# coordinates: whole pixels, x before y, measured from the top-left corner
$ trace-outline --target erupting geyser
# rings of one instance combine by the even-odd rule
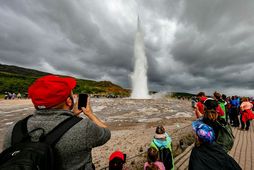
[[[147,63],[147,59],[145,54],[143,38],[143,34],[140,25],[140,21],[138,16],[137,27],[138,27],[137,30],[135,37],[134,56],[134,71],[131,76],[132,82],[132,91],[131,98],[136,99],[148,99],[150,98],[149,93],[147,81],[147,70],[148,68]]]

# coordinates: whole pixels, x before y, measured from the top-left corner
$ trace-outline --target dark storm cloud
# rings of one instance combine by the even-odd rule
[[[218,1],[214,2],[206,1],[190,1],[185,1],[185,7],[180,18],[182,22],[182,28],[177,31],[175,35],[175,41],[171,51],[175,60],[183,64],[190,75],[194,77],[199,76],[208,80],[207,86],[202,88],[218,88],[223,89],[236,87],[242,89],[243,94],[245,90],[252,89],[253,77],[250,73],[253,69],[253,50],[252,45],[254,41],[253,32],[254,34],[253,25],[254,19],[253,14],[253,10],[254,5],[253,1],[245,1],[243,4],[238,1]],[[237,90],[236,93],[240,93]]]
[[[12,63],[36,68],[36,66],[43,67],[45,61],[50,67],[55,70],[73,74],[81,77],[93,79],[100,79],[111,70],[126,68],[129,72],[131,67],[133,36],[120,29],[112,17],[108,15],[103,3],[91,3],[88,1],[47,1],[38,2],[16,1],[6,1],[1,6],[2,19],[4,22],[1,27],[2,32],[1,35],[0,47],[1,61],[7,63]],[[134,27],[130,31],[134,34]]]
[[[139,14],[144,37],[145,49],[149,67],[148,72],[149,86],[151,90],[187,91],[193,92],[202,91],[212,92],[216,90],[231,94],[254,94],[253,88],[254,78],[250,75],[254,70],[253,62],[254,52],[253,47],[254,41],[253,30],[254,20],[254,1],[249,0],[245,1],[229,0],[220,1],[200,0],[182,0],[178,1],[170,0],[138,0],[122,1],[114,0],[102,1],[96,0],[92,1],[84,0],[47,0],[39,1],[17,0],[3,0],[0,5],[0,62],[33,68],[58,74],[65,74],[82,78],[98,80],[109,80],[126,87],[130,87],[130,75],[133,70],[133,49],[135,32],[137,28],[137,14]]]

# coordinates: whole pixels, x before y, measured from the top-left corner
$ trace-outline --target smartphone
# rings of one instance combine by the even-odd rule
[[[85,107],[85,109],[87,105],[87,101],[88,95],[86,94],[79,94],[78,101],[78,109],[81,110],[81,107]]]
[[[122,154],[124,155],[124,163],[126,163],[126,159],[127,155],[126,154]]]

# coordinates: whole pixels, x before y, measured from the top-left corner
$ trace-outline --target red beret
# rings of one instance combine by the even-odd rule
[[[29,87],[28,92],[29,96],[31,99],[33,103],[36,108],[41,109],[50,108],[59,104],[63,102],[68,98],[71,93],[72,89],[76,86],[76,81],[74,78],[68,77],[61,77],[53,75],[48,75],[43,77],[39,78]]]
[[[124,154],[120,151],[116,151],[112,153],[109,159],[109,161],[111,161],[115,158],[117,158],[115,157],[122,159],[120,160],[124,161]]]

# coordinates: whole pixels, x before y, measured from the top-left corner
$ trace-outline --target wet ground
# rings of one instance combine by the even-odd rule
[[[108,158],[111,152],[121,149],[125,153],[127,153],[127,165],[135,169],[139,169],[142,165],[145,159],[144,156],[137,156],[145,152],[154,134],[155,128],[159,123],[165,126],[167,131],[173,138],[173,143],[174,153],[179,154],[183,148],[179,148],[179,140],[186,140],[185,145],[189,144],[188,136],[191,132],[190,124],[193,119],[193,115],[190,103],[190,101],[167,98],[142,100],[130,99],[122,99],[92,98],[91,101],[91,105],[95,114],[109,125],[112,135],[111,139],[105,145],[93,149],[93,161],[97,169],[100,169],[107,166]],[[1,147],[6,129],[6,128],[14,122],[29,114],[33,113],[34,109],[30,100],[0,100],[0,143]]]

